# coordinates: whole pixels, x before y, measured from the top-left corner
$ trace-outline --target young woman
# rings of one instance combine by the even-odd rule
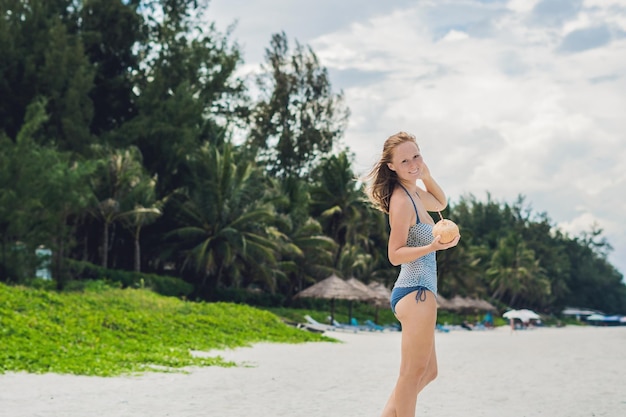
[[[437,289],[436,252],[456,246],[461,236],[458,236],[450,243],[442,244],[439,236],[432,237],[433,220],[427,211],[441,211],[448,205],[445,193],[434,179],[424,161],[414,136],[401,131],[385,140],[381,158],[368,175],[368,196],[375,207],[389,215],[390,232],[388,246],[388,258],[393,265],[402,265],[391,295],[391,308],[402,325],[401,362],[399,376],[395,387],[382,413],[382,417],[414,417],[418,393],[437,376],[437,363],[434,340],[437,311],[436,299]],[[421,180],[425,188],[417,186],[417,180]]]

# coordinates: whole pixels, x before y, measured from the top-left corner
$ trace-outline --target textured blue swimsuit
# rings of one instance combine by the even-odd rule
[[[436,256],[435,252],[431,252],[408,263],[401,264],[401,269],[391,294],[391,308],[394,313],[396,304],[405,296],[417,290],[416,298],[416,302],[424,301],[426,297],[426,290],[430,291],[437,296],[437,271]],[[432,225],[420,222],[419,216],[416,205],[408,190],[405,187],[401,186],[410,198],[415,210],[416,216],[416,224],[412,225],[409,229],[407,241],[407,246],[412,247],[424,246],[432,243],[434,238],[432,234]]]

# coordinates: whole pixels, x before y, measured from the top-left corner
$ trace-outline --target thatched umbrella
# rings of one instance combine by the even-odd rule
[[[378,325],[379,313],[379,307],[390,307],[391,290],[389,289],[383,284],[376,281],[372,281],[368,286],[372,291],[376,293],[377,297],[373,300],[375,307],[375,321]]]
[[[496,307],[492,305],[492,304],[485,300],[479,299],[475,299],[476,304],[478,309],[480,310],[487,311],[497,311]]]
[[[375,303],[379,300],[379,295],[373,290],[368,286],[361,281],[353,277],[345,281],[349,284],[355,288],[355,289],[363,294],[359,301],[365,301]],[[350,321],[352,318],[352,302],[350,302],[349,307],[349,311]]]
[[[373,281],[367,286],[376,293],[377,297],[375,303],[380,306],[389,306],[390,304],[391,291],[383,284],[377,281]]]
[[[366,301],[373,301],[379,298],[379,295],[371,288],[365,284],[361,281],[353,277],[345,281],[352,286],[358,291],[359,291],[364,295],[359,300]]]
[[[449,310],[453,310],[452,306],[453,307],[449,300],[438,294],[436,300],[438,309]]]
[[[458,311],[463,311],[470,310],[474,308],[474,304],[467,298],[457,295],[448,300],[445,305],[444,309]]]
[[[463,311],[463,310],[478,311],[495,311],[496,309],[493,305],[488,302],[484,300],[473,298],[468,297],[464,297],[456,295],[450,300],[448,302],[445,309]]]
[[[331,324],[334,319],[334,310],[335,306],[334,302],[336,299],[340,299],[352,301],[357,300],[363,300],[368,299],[369,295],[356,288],[334,274],[331,275],[331,276],[301,291],[294,296],[294,298],[316,298],[329,299],[331,302]]]

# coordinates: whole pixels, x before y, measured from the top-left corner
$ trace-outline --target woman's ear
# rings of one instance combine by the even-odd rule
[[[387,163],[387,167],[392,171],[395,171],[395,168],[394,168],[392,163]]]

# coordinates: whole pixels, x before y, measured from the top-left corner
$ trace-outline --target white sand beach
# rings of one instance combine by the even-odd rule
[[[398,372],[400,333],[347,333],[331,332],[344,343],[266,344],[223,352],[221,356],[248,365],[234,368],[195,368],[188,374],[151,373],[132,377],[100,378],[50,374],[34,375],[19,373],[0,375],[0,416],[5,417],[195,417],[206,416],[249,417],[311,417],[378,416],[394,384]],[[448,333],[437,333],[437,348],[440,367],[438,379],[425,389],[418,400],[417,416],[450,417],[626,417],[626,327],[601,328],[568,326],[564,328],[543,328],[512,332],[507,328],[485,331],[454,330]]]

